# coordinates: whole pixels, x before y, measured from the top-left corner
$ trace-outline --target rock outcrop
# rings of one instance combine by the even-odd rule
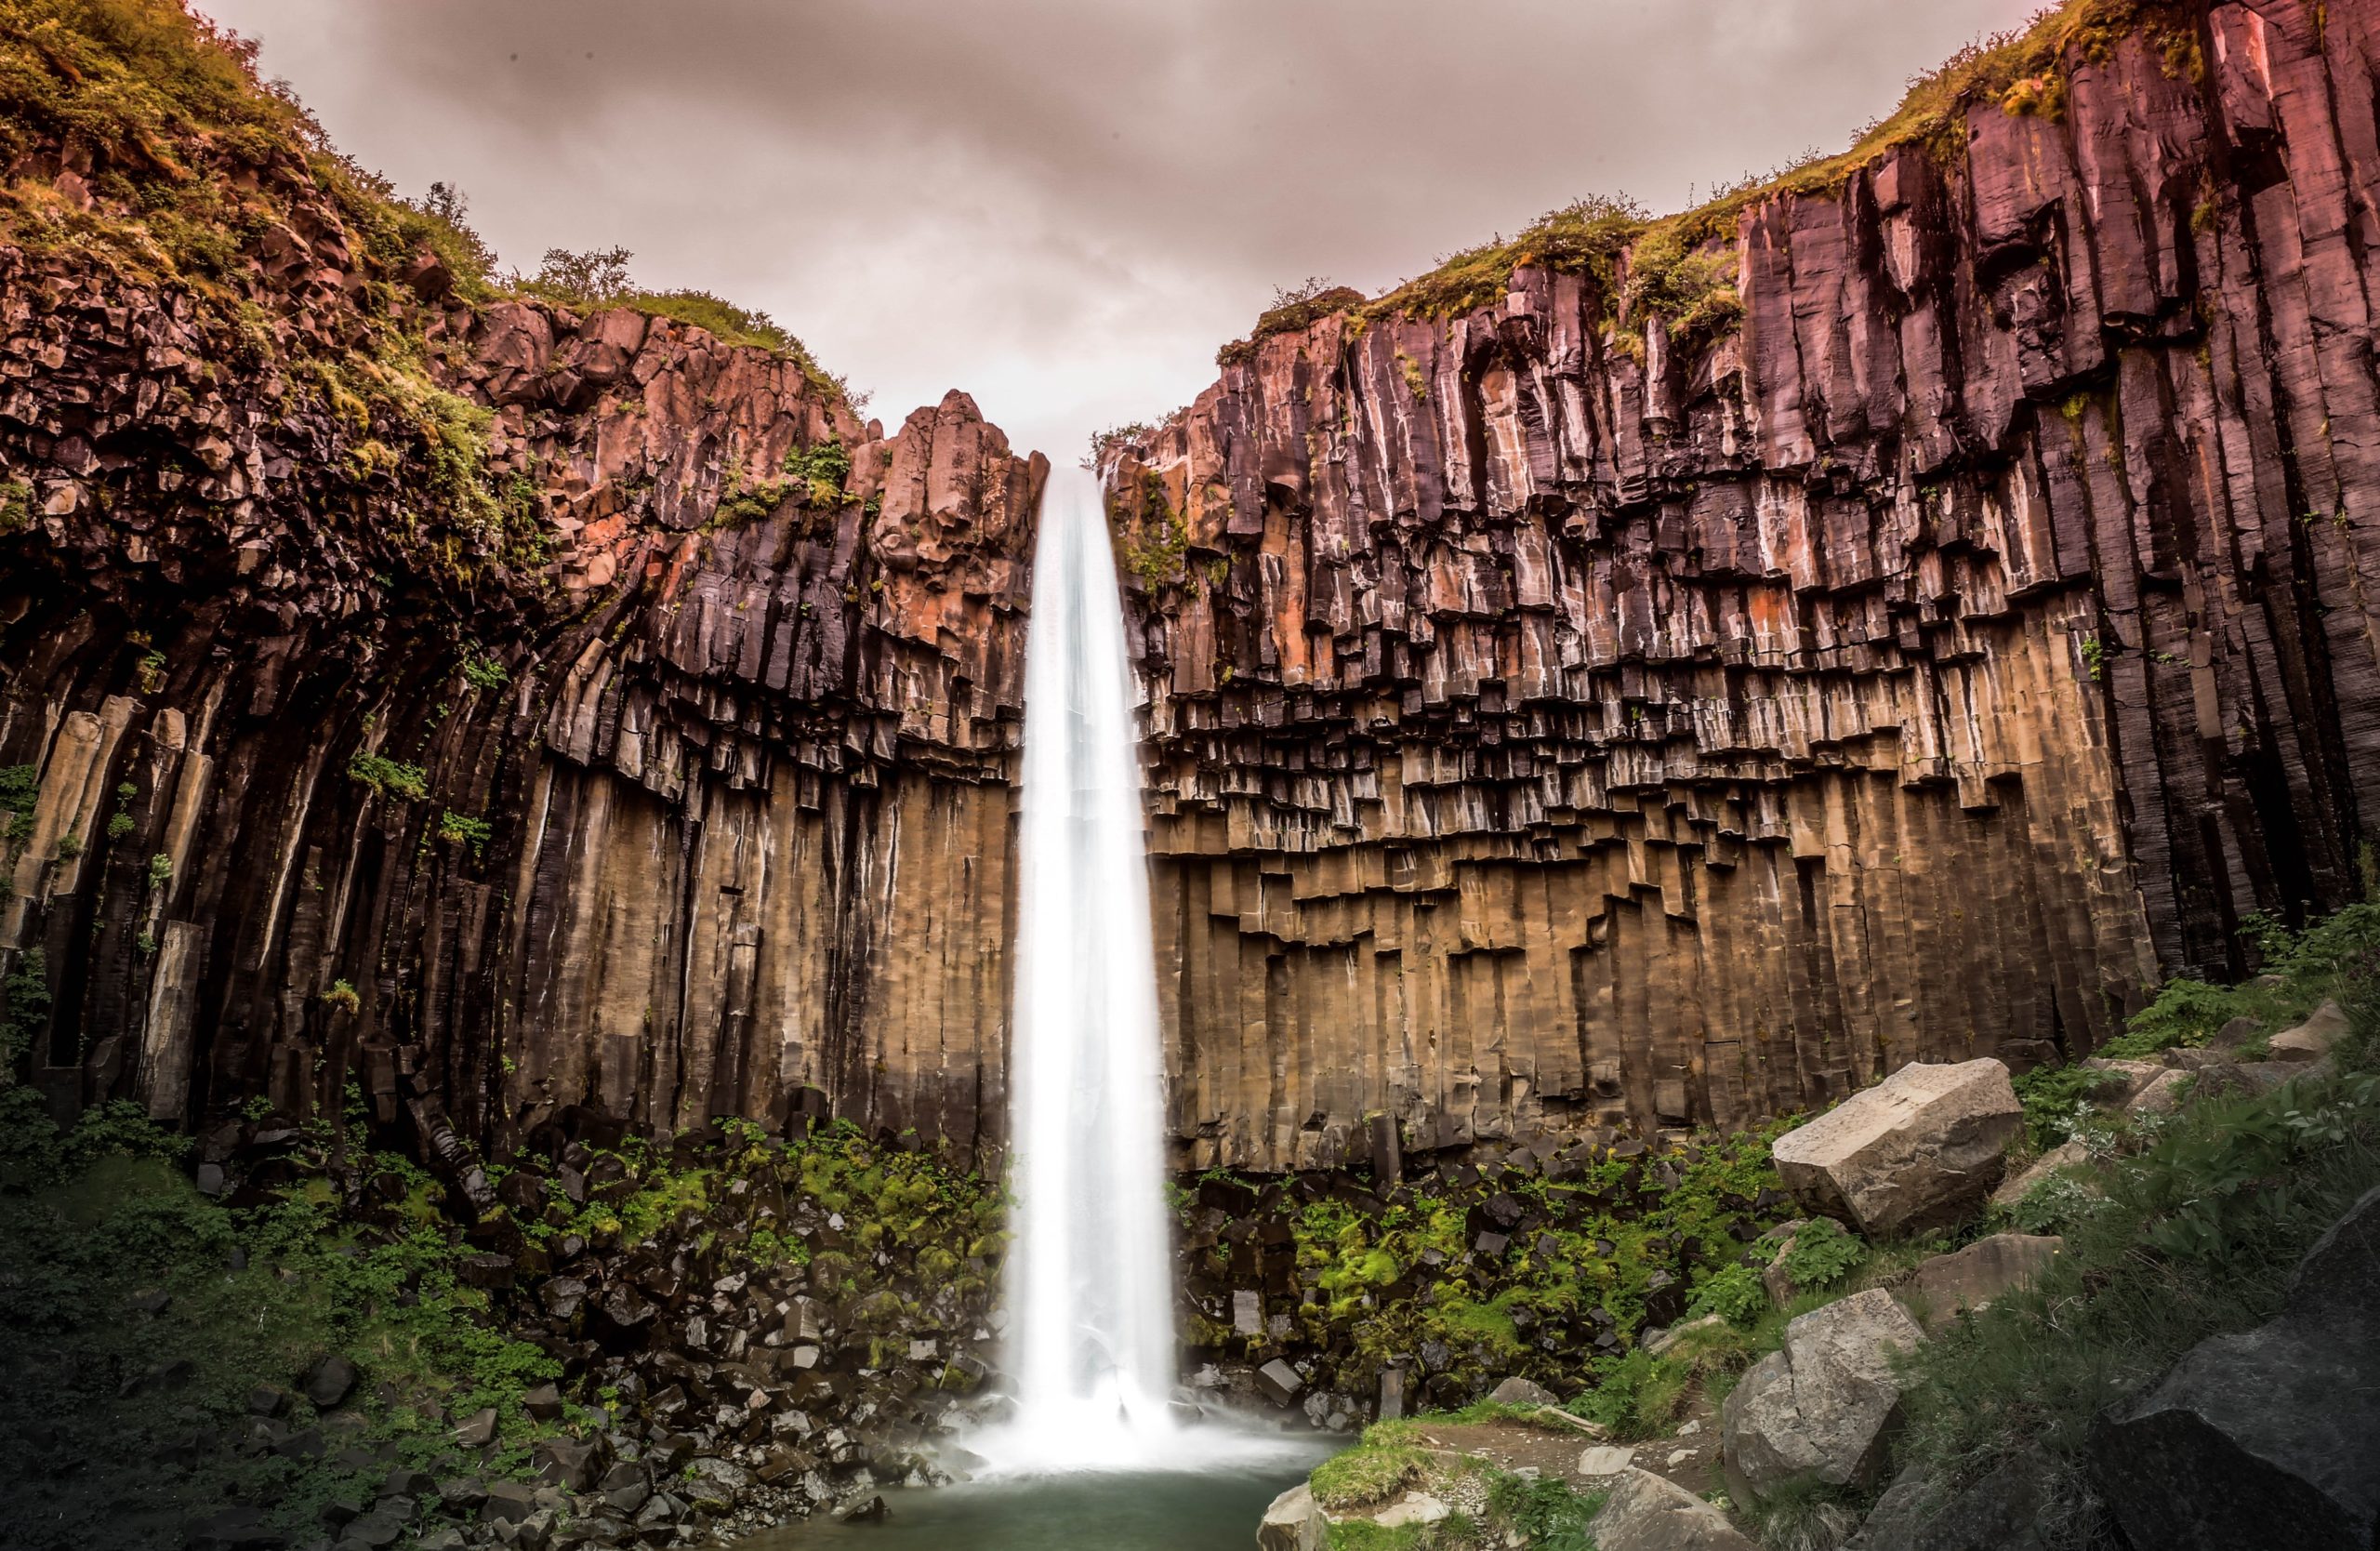
[[[1663,1478],[1641,1469],[1629,1468],[1622,1475],[1589,1528],[1599,1551],[1752,1551],[1754,1543],[1737,1531],[1720,1509]]]
[[[2048,76],[1963,100],[1930,141],[1892,142],[1661,231],[1732,278],[1696,322],[1642,303],[1675,253],[1520,264],[1482,305],[1339,307],[1235,348],[1216,385],[1111,461],[1149,709],[1160,952],[1187,1160],[1276,1167],[1336,1161],[1369,1112],[1395,1115],[1421,1147],[1601,1124],[1736,1123],[1833,1099],[1909,1061],[2085,1055],[2172,970],[2237,967],[2239,916],[2351,897],[2356,847],[2380,809],[2380,395],[2372,370],[2380,8],[2365,1],[2110,7],[2078,0],[2068,50]]]
[[[2197,1549],[2259,1544],[2366,1546],[2380,1543],[2380,1189],[2368,1194],[2309,1251],[2293,1279],[2281,1315],[2252,1332],[2212,1338],[2188,1353],[2162,1380],[2101,1413],[2090,1438],[2094,1478],[2112,1515],[2132,1543]]]
[[[528,298],[466,299],[434,251],[405,245],[405,213],[304,159],[271,101],[253,95],[245,134],[175,138],[178,153],[264,228],[205,277],[95,259],[92,246],[46,246],[42,200],[76,196],[99,230],[138,229],[137,190],[163,180],[135,146],[27,114],[0,251],[0,761],[31,785],[6,841],[0,970],[46,978],[51,1005],[29,1037],[32,1071],[61,1107],[122,1095],[176,1120],[263,1094],[290,1114],[330,1109],[353,1080],[384,1121],[410,1107],[425,1138],[513,1136],[577,1106],[652,1127],[828,1112],[972,1152],[1000,1128],[1010,908],[1011,756],[1018,736],[1027,568],[1042,462],[1017,457],[960,393],[886,433],[793,349],[741,344],[628,305],[577,311]],[[100,91],[119,66],[102,45],[60,35],[50,92]]]

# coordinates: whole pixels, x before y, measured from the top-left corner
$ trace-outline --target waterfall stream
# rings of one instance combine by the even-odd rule
[[[1053,468],[1041,503],[1026,669],[1015,1049],[1012,1063],[1012,1183],[1017,1198],[1008,1270],[1009,1370],[1016,1384],[1017,1416],[985,1452],[1008,1468],[1114,1467],[1167,1464],[1177,1431],[1170,1413],[1175,1349],[1162,1169],[1161,1065],[1136,732],[1117,582],[1097,477],[1084,471]]]

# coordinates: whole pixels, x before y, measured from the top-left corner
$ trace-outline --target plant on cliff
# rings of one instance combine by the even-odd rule
[[[1190,537],[1182,517],[1171,507],[1162,477],[1153,471],[1144,471],[1137,483],[1112,492],[1108,498],[1108,513],[1118,566],[1150,592],[1184,577]]]
[[[1366,298],[1361,292],[1316,276],[1292,286],[1276,288],[1271,303],[1261,314],[1249,338],[1221,347],[1216,357],[1218,365],[1228,366],[1252,359],[1259,343],[1276,335],[1300,331],[1335,312],[1348,311],[1362,305]],[[1105,450],[1094,443],[1094,457]]]
[[[350,777],[368,787],[377,794],[416,801],[428,795],[428,776],[424,767],[390,759],[377,753],[359,752],[350,761],[348,770]]]
[[[45,949],[35,946],[23,951],[11,973],[0,984],[0,1088],[16,1082],[17,1070],[47,1027],[51,1000]]]

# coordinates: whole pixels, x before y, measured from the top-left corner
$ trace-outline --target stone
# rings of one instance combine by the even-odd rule
[[[1512,1375],[1500,1382],[1490,1393],[1489,1400],[1501,1405],[1538,1407],[1557,1407],[1560,1399],[1550,1391],[1525,1377]]]
[[[278,1418],[286,1414],[292,1402],[292,1398],[288,1391],[276,1385],[260,1384],[251,1389],[246,1399],[246,1408],[249,1414],[260,1417]]]
[[[2361,1198],[2306,1254],[2292,1277],[2281,1313],[2254,1330],[2210,1338],[2187,1353],[2163,1378],[2102,1411],[2094,1422],[2088,1444],[2092,1481],[2134,1545],[2233,1551],[2243,1545],[2369,1546],[2380,1543],[2380,1187]]]
[[[2032,1285],[2065,1248],[2061,1237],[2003,1233],[1985,1237],[1955,1252],[1930,1257],[1916,1267],[1902,1298],[1930,1332],[1951,1322],[1961,1310],[1979,1310],[2006,1292]]]
[[[302,1384],[302,1389],[308,1399],[319,1410],[328,1410],[340,1405],[352,1390],[357,1379],[357,1372],[352,1363],[343,1356],[329,1354],[317,1359],[309,1368]]]
[[[2301,1023],[2273,1035],[2268,1045],[2268,1059],[2276,1062],[2312,1063],[2327,1057],[2334,1047],[2350,1030],[2350,1021],[2335,999],[2327,999]]]
[[[2061,1171],[2076,1170],[2089,1164],[2089,1153],[2082,1140],[2070,1140],[2043,1153],[2021,1172],[2005,1181],[1992,1195],[1990,1204],[1997,1209],[2012,1210],[2038,1186]]]
[[[1426,1492],[1414,1491],[1406,1492],[1398,1501],[1369,1515],[1372,1522],[1382,1528],[1393,1530],[1408,1526],[1424,1526],[1439,1522],[1447,1518],[1451,1511],[1446,1503]]]
[[[1662,1478],[1636,1467],[1623,1473],[1587,1529],[1595,1551],[1758,1551],[1754,1544],[1736,1530],[1721,1509]]]
[[[539,1507],[536,1489],[527,1483],[499,1480],[486,1484],[480,1515],[484,1521],[500,1524],[517,1524],[528,1518]]]
[[[1658,1357],[1665,1355],[1694,1332],[1722,1327],[1727,1322],[1718,1315],[1708,1315],[1670,1326],[1646,1337],[1641,1344],[1649,1356]]]
[[[1378,1420],[1392,1420],[1401,1418],[1405,1412],[1405,1373],[1401,1368],[1385,1367],[1380,1372],[1377,1412]]]
[[[1782,1350],[1761,1359],[1734,1386],[1722,1408],[1723,1462],[1732,1492],[1745,1504],[1760,1502],[1791,1483],[1807,1479],[1836,1487],[1865,1487],[1879,1475],[1889,1437],[1899,1419],[1900,1392],[1892,1359],[1924,1340],[1923,1330],[1884,1289],[1871,1289],[1813,1311],[1788,1323]]]
[[[1914,1063],[1856,1094],[1833,1110],[1778,1138],[1771,1154],[1787,1188],[1808,1209],[1835,1216],[1870,1237],[1908,1232],[1950,1223],[1982,1203],[2000,1178],[2005,1151],[2022,1129],[2023,1113],[2003,1063],[1984,1057],[1947,1067]]]
[[[2198,1083],[2201,1074],[2188,1070],[2162,1068],[2131,1096],[2125,1106],[2127,1112],[2135,1115],[2158,1115],[2170,1114],[2177,1110]]]
[[[1236,1333],[1251,1338],[1261,1338],[1263,1333],[1263,1308],[1262,1292],[1241,1289],[1233,1292],[1233,1324]]]
[[[1592,1479],[1618,1476],[1631,1468],[1633,1458],[1633,1448],[1625,1446],[1604,1445],[1590,1448],[1582,1452],[1578,1462],[1577,1472],[1580,1477]]]
[[[549,1382],[531,1387],[523,1393],[522,1400],[522,1409],[531,1419],[541,1422],[549,1422],[559,1418],[562,1410],[562,1401],[557,1386]]]
[[[1259,1551],[1328,1551],[1329,1538],[1328,1521],[1312,1496],[1309,1485],[1302,1482],[1276,1495],[1266,1510],[1256,1533]]]
[[[458,1446],[468,1449],[484,1448],[494,1440],[498,1427],[498,1416],[495,1407],[486,1407],[456,1421],[452,1430],[453,1436]]]
[[[1276,1358],[1262,1365],[1255,1372],[1259,1390],[1276,1406],[1289,1406],[1303,1387],[1303,1381],[1287,1361]]]
[[[598,1461],[598,1446],[591,1440],[568,1438],[549,1438],[538,1441],[532,1450],[532,1467],[539,1478],[575,1491],[584,1491],[593,1483]]]

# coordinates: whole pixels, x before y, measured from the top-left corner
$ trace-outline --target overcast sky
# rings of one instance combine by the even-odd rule
[[[1623,191],[1663,211],[1716,183],[1843,143],[1897,100],[1904,83],[1980,33],[2021,21],[2036,0],[197,0],[217,20],[261,41],[265,72],[290,80],[344,149],[413,194],[443,179],[468,192],[474,222],[508,263],[532,271],[547,247],[628,246],[640,282],[654,288],[703,287],[769,312],[875,399],[868,412],[890,422],[963,386],[1018,444],[1071,458],[1101,426],[1162,415],[1211,380],[1216,345],[1243,333],[1277,286],[1316,274],[1373,292],[1582,193]]]

